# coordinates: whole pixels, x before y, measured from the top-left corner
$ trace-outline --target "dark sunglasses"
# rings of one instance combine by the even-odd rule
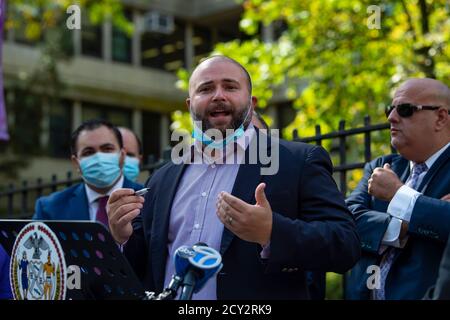
[[[385,112],[387,118],[390,114],[395,108],[399,116],[404,118],[412,116],[414,112],[421,110],[436,110],[442,107],[438,106],[428,106],[418,105],[418,106],[407,103],[403,104],[401,104],[394,106],[390,105],[386,107]],[[450,115],[450,110],[448,112]]]

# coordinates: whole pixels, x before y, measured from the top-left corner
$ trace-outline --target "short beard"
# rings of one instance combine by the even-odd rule
[[[220,131],[223,137],[226,137],[229,132],[225,131],[231,129],[234,131],[240,127],[243,123],[244,130],[246,130],[251,121],[251,117],[248,117],[249,111],[251,107],[249,103],[246,108],[242,108],[242,111],[236,111],[232,113],[232,120],[230,124],[227,128],[216,129],[208,119],[204,119],[208,111],[205,111],[205,114],[201,115],[192,111],[191,112],[192,121],[201,122],[202,129],[201,127],[202,132],[205,132],[210,129],[215,129]],[[226,106],[222,103],[217,103],[216,106],[222,107]],[[192,110],[196,108],[193,105],[191,109]]]

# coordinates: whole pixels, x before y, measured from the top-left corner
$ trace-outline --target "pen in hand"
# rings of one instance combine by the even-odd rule
[[[135,195],[139,196],[143,196],[151,189],[149,188],[144,188],[142,189],[141,189],[137,191],[135,191]]]

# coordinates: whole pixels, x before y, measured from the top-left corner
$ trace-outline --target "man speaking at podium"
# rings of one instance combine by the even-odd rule
[[[244,67],[232,59],[222,56],[213,56],[200,63],[192,73],[189,83],[189,96],[186,102],[194,121],[202,121],[194,130],[195,143],[191,147],[191,158],[201,159],[200,163],[177,164],[173,161],[153,174],[147,185],[149,191],[144,198],[135,196],[133,190],[121,189],[112,193],[107,206],[111,232],[116,241],[123,246],[125,254],[144,283],[146,289],[159,292],[167,286],[174,272],[173,254],[182,244],[190,246],[201,241],[220,252],[223,258],[223,269],[192,298],[201,299],[309,299],[304,270],[346,272],[360,257],[360,245],[354,222],[332,177],[332,165],[328,155],[321,147],[295,142],[276,140],[279,153],[275,154],[273,141],[263,147],[261,139],[271,139],[249,123],[257,100],[252,94],[251,78]],[[261,175],[263,164],[245,161],[254,142],[259,148],[272,148],[272,161],[279,161],[278,171],[270,175]],[[243,150],[234,163],[218,161],[229,157],[229,150]],[[214,141],[206,129],[218,129],[226,138]]]

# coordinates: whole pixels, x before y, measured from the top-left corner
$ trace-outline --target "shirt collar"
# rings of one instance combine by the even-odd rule
[[[425,165],[426,164],[428,169],[432,168],[431,167],[443,152],[450,146],[450,142],[440,149],[425,161]],[[412,161],[410,161],[410,169],[412,172],[412,169],[415,163]]]
[[[91,204],[98,200],[100,197],[109,196],[110,196],[111,193],[117,189],[121,188],[123,186],[124,178],[123,174],[121,174],[121,175],[117,182],[110,188],[106,194],[102,194],[97,192],[92,189],[85,183],[85,188],[88,201],[89,204]]]

